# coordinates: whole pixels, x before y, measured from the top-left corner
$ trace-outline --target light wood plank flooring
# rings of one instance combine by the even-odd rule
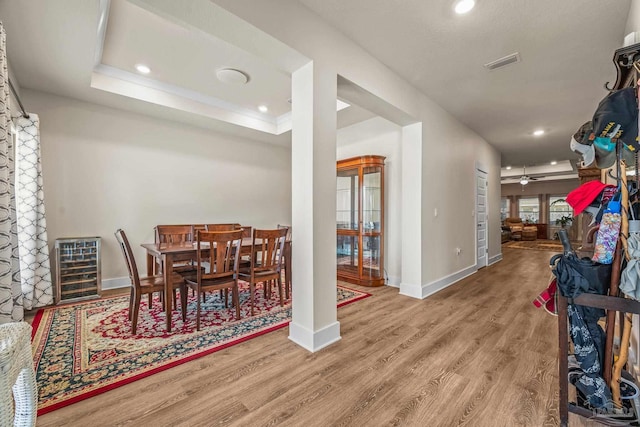
[[[343,340],[313,355],[287,339],[288,329],[276,331],[42,416],[38,421],[39,426],[386,426],[558,426],[557,332],[556,319],[532,305],[531,301],[547,284],[549,276],[548,261],[552,253],[504,248],[504,260],[424,300],[417,300],[398,295],[398,290],[391,287],[369,289],[373,296],[337,310]],[[575,415],[571,415],[571,425],[594,425]]]

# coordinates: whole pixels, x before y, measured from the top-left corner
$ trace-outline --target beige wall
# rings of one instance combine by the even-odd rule
[[[128,276],[113,233],[120,227],[126,231],[134,248],[139,270],[144,271],[145,255],[140,243],[153,241],[153,226],[164,223],[236,222],[257,227],[275,227],[279,223],[291,223],[291,165],[289,149],[221,134],[44,93],[24,90],[21,95],[29,110],[40,115],[44,186],[49,238],[52,246],[55,238],[79,236],[101,236],[103,240],[103,280]]]

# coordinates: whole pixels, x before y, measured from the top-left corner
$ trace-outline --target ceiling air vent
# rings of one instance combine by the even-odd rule
[[[514,63],[521,61],[518,51],[514,53],[498,59],[489,63],[483,65],[488,69],[493,70]]]

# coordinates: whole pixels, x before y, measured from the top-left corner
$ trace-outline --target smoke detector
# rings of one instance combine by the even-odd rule
[[[216,71],[216,76],[218,79],[220,81],[227,84],[240,85],[246,84],[250,78],[248,74],[242,71],[236,69],[228,68],[224,68]]]

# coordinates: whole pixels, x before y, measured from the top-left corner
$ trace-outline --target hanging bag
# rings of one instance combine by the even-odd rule
[[[608,204],[603,214],[599,229],[597,234],[594,252],[592,260],[602,264],[612,264],[615,250],[620,231],[621,221],[620,193],[618,192]]]

